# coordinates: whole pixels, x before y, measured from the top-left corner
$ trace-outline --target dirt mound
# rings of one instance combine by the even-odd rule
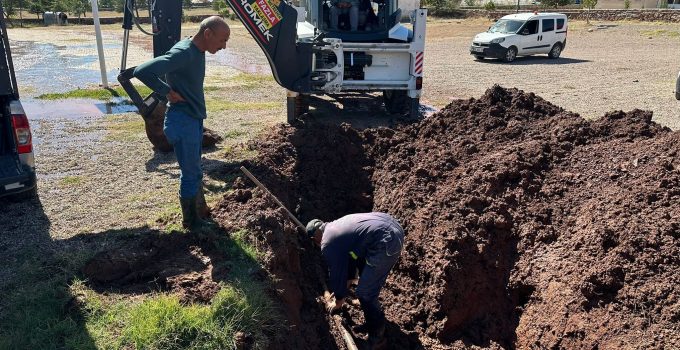
[[[305,125],[298,128],[283,125],[249,146],[258,151],[259,160],[246,166],[304,221],[314,218],[333,219],[348,213],[375,210],[388,212],[399,218],[408,233],[405,249],[381,296],[391,325],[387,329],[393,348],[538,347],[554,348],[671,347],[679,345],[680,289],[673,281],[680,281],[678,237],[680,230],[680,135],[652,122],[650,111],[613,112],[591,123],[530,93],[495,87],[479,99],[455,101],[436,114],[416,124],[392,129],[355,130],[348,126]],[[239,180],[215,211],[217,220],[229,227],[250,229],[253,242],[268,251],[267,268],[279,281],[277,286],[299,341],[296,348],[330,348],[342,343],[321,311],[316,300],[321,290],[318,253],[274,204],[248,182]],[[350,308],[355,321],[359,321],[359,310]]]
[[[356,130],[348,125],[332,126],[309,122],[297,127],[281,125],[248,145],[259,154],[256,161],[243,164],[304,222],[314,218],[332,220],[351,212],[386,211],[398,218],[408,233],[401,259],[390,275],[381,295],[389,323],[386,331],[391,349],[507,348],[680,348],[680,180],[680,134],[651,122],[651,111],[612,112],[595,121],[587,121],[530,93],[495,86],[479,99],[459,100],[420,122],[399,127]],[[245,178],[238,178],[213,211],[213,217],[228,232],[247,230],[246,239],[264,253],[264,266],[288,318],[289,331],[270,347],[274,349],[344,349],[343,340],[318,302],[324,274],[318,250],[270,199]],[[213,252],[210,245],[182,234],[160,239],[151,235],[146,242],[99,255],[83,270],[92,283],[133,293],[147,291],[151,283],[182,294],[185,301],[208,301],[215,292],[214,282],[224,280],[230,271],[215,268],[230,258]],[[361,311],[350,303],[343,313],[348,328],[362,321]],[[226,169],[225,177],[237,176],[239,163]]]

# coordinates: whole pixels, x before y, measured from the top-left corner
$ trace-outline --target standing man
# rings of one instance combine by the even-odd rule
[[[351,31],[358,31],[359,15],[359,0],[331,0],[330,15],[331,29],[337,31],[338,29],[339,15],[344,14],[349,14],[349,19],[350,23]]]
[[[306,227],[307,233],[321,248],[321,252],[329,270],[329,288],[335,299],[329,301],[327,307],[332,312],[341,308],[348,293],[347,284],[348,280],[354,278],[354,271],[348,271],[348,266],[355,261],[365,260],[356,290],[356,294],[358,298],[366,320],[365,324],[354,329],[369,335],[368,341],[371,346],[381,343],[385,329],[385,317],[378,299],[380,291],[386,281],[387,275],[398,259],[404,242],[404,231],[396,219],[385,213],[374,212],[348,215],[334,221],[326,223],[317,219],[311,220]]]
[[[164,132],[169,142],[173,147],[180,169],[180,188],[179,193],[184,227],[192,231],[206,227],[209,223],[199,217],[197,206],[197,199],[203,196],[198,192],[202,190],[202,173],[201,162],[203,122],[207,115],[203,87],[205,72],[205,51],[214,54],[225,47],[230,35],[230,28],[220,16],[211,16],[201,22],[198,33],[191,38],[179,41],[165,54],[138,66],[134,71],[134,76],[161,96],[166,96],[168,103],[164,127]]]

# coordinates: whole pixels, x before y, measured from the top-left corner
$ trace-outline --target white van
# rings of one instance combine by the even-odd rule
[[[522,13],[504,16],[485,32],[477,34],[474,38],[470,50],[471,55],[480,60],[487,57],[502,59],[506,62],[513,62],[518,55],[548,54],[549,58],[558,58],[566,46],[567,30],[568,26],[566,15],[557,13],[535,13]]]

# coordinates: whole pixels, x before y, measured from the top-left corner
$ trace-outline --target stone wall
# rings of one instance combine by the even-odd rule
[[[567,15],[569,19],[578,19],[585,20],[587,15],[592,20],[603,20],[607,21],[628,20],[651,21],[676,22],[680,22],[680,10],[676,9],[635,9],[629,10],[607,9],[595,9],[591,10],[571,9],[542,9],[541,12],[554,12],[563,13]],[[445,12],[432,10],[429,14],[435,16],[441,16],[457,18],[467,18],[484,17],[497,19],[506,15],[517,13],[513,10],[506,10],[488,11],[479,9],[473,10],[469,10],[457,9],[459,10]]]

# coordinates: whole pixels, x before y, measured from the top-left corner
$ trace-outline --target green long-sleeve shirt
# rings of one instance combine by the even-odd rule
[[[190,39],[185,39],[176,43],[165,55],[159,56],[136,67],[133,75],[158,94],[165,96],[169,93],[171,89],[180,94],[186,101],[171,105],[172,109],[178,109],[197,119],[203,119],[207,117],[203,87],[205,72],[205,53],[199,50]],[[165,76],[165,82],[161,79]]]

